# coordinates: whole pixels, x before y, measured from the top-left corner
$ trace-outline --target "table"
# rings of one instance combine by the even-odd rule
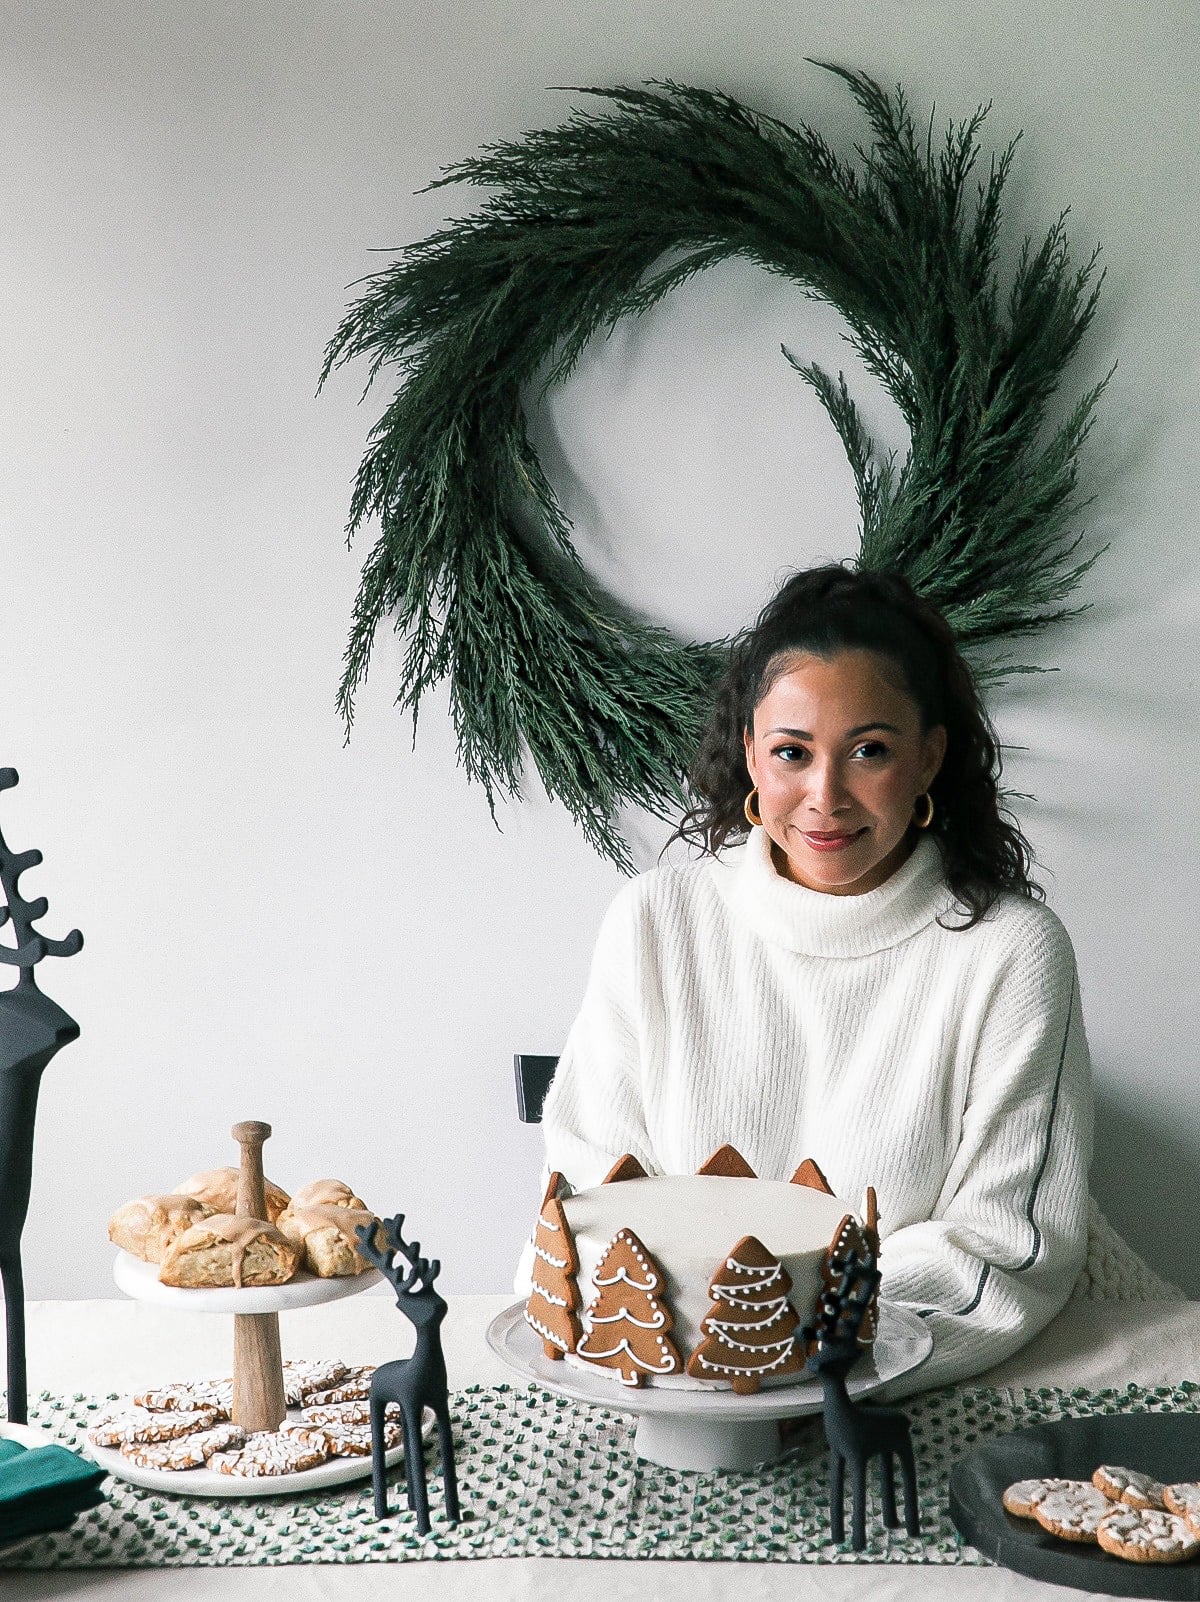
[[[611,1602],[845,1602],[869,1594],[871,1602],[1061,1602],[1071,1594],[994,1568],[875,1566],[867,1576],[849,1566],[587,1561],[581,1579],[579,1562],[565,1559],[510,1559],[426,1564],[101,1571],[7,1572],[0,1583],[6,1602],[47,1602],[50,1598],[97,1602],[324,1602],[328,1599],[470,1602],[562,1602],[575,1593]],[[27,1310],[30,1392],[124,1392],[161,1381],[229,1371],[229,1332],[207,1317],[186,1317],[120,1299],[71,1302],[32,1302]],[[1200,1303],[1072,1303],[1031,1345],[971,1383],[1100,1388],[1134,1382],[1151,1386],[1200,1379]],[[336,1355],[349,1362],[382,1362],[410,1350],[412,1333],[385,1291],[291,1315],[283,1329],[284,1356]],[[483,1332],[508,1297],[452,1297],[442,1335],[451,1385],[510,1383],[513,1376],[487,1348]]]

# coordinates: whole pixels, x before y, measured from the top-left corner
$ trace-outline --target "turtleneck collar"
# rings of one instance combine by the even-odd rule
[[[748,840],[708,865],[717,888],[734,914],[767,940],[804,955],[839,958],[858,957],[892,947],[920,931],[954,906],[954,898],[944,880],[940,850],[932,837],[923,836],[905,862],[878,888],[860,895],[836,895],[812,890],[779,876],[770,853],[770,838],[762,827],[754,827]]]

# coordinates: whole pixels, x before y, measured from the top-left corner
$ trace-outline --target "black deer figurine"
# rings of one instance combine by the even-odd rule
[[[10,1422],[27,1422],[24,1297],[20,1244],[30,1198],[35,1114],[41,1074],[56,1052],[80,1034],[79,1024],[37,988],[33,967],[46,956],[70,956],[82,949],[82,935],[76,929],[59,941],[35,933],[33,926],[48,910],[46,898],[27,901],[16,888],[22,872],[42,862],[40,851],[13,853],[0,835],[0,927],[11,921],[16,945],[0,944],[0,962],[20,969],[16,985],[0,993],[0,1270],[6,1310],[7,1416]],[[0,768],[0,792],[15,787],[19,778],[14,768]]]
[[[460,1520],[446,1369],[439,1331],[448,1306],[432,1287],[440,1271],[440,1261],[421,1258],[419,1242],[407,1243],[402,1239],[403,1214],[356,1230],[360,1252],[382,1273],[396,1291],[397,1305],[417,1330],[417,1345],[411,1357],[378,1366],[371,1380],[372,1471],[375,1512],[380,1519],[388,1516],[384,1429],[386,1404],[398,1403],[402,1414],[408,1505],[416,1515],[419,1535],[427,1535],[430,1528],[422,1432],[424,1408],[432,1410],[438,1426],[447,1519],[454,1524]],[[375,1243],[382,1236],[383,1250]]]
[[[834,1543],[844,1542],[844,1485],[846,1465],[850,1467],[852,1491],[852,1549],[858,1553],[866,1546],[867,1466],[872,1457],[879,1457],[881,1511],[886,1528],[899,1527],[893,1473],[898,1458],[904,1489],[906,1534],[916,1537],[920,1532],[915,1464],[908,1419],[900,1409],[851,1403],[846,1388],[846,1375],[862,1354],[858,1337],[881,1278],[869,1246],[837,1256],[831,1264],[833,1279],[819,1303],[815,1325],[803,1332],[808,1343],[816,1343],[807,1367],[818,1376],[824,1392],[823,1421],[830,1452],[830,1530]]]

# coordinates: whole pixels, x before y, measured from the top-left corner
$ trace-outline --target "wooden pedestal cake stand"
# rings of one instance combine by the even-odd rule
[[[288,1417],[279,1332],[279,1313],[322,1304],[360,1293],[380,1280],[377,1270],[325,1279],[301,1270],[290,1282],[276,1286],[189,1289],[164,1285],[158,1278],[158,1267],[120,1251],[113,1269],[117,1286],[132,1298],[178,1311],[234,1315],[232,1419],[248,1433],[274,1430]],[[338,1457],[305,1471],[277,1476],[237,1477],[206,1468],[182,1470],[145,1469],[135,1465],[118,1450],[88,1445],[88,1451],[110,1474],[151,1490],[190,1496],[253,1497],[288,1495],[370,1476],[371,1457]],[[267,1218],[262,1148],[272,1129],[268,1123],[248,1121],[233,1126],[232,1134],[241,1150],[236,1212],[239,1217]],[[387,1453],[389,1467],[402,1459],[402,1448]]]

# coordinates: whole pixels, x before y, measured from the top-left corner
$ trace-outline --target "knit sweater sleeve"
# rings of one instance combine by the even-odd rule
[[[576,1190],[600,1184],[619,1158],[628,1152],[638,1159],[649,1174],[657,1171],[643,1111],[637,994],[640,936],[646,916],[644,881],[636,881],[619,892],[601,924],[582,1006],[567,1037],[543,1111],[547,1171],[558,1170]]]
[[[1085,1256],[1092,1113],[1090,1069],[1074,955],[1063,926],[1046,909],[1030,906],[1011,948],[1000,964],[979,1024],[958,1144],[932,1219],[902,1227],[885,1236],[881,1256],[884,1298],[905,1305],[925,1321],[935,1340],[929,1362],[887,1391],[893,1397],[981,1373],[1030,1340],[1064,1306]]]

